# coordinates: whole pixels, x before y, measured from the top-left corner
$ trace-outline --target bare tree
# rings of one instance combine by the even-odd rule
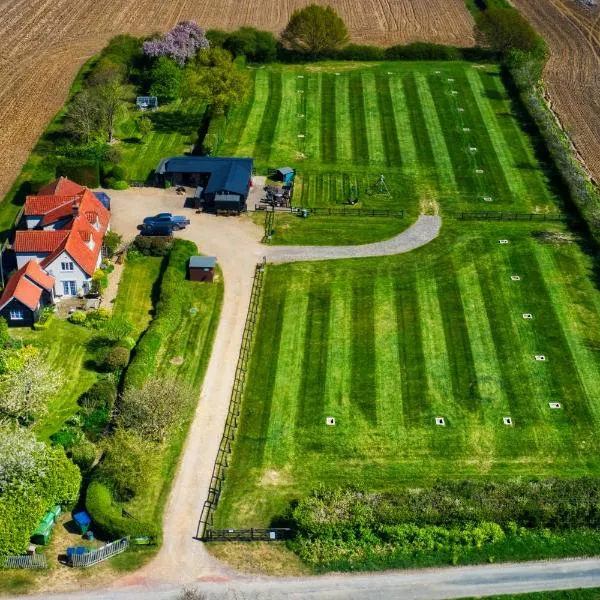
[[[61,370],[52,367],[37,354],[26,358],[21,369],[8,371],[0,379],[0,412],[14,419],[20,419],[28,423],[32,422],[34,417],[48,412],[47,403],[50,397],[58,391],[64,382],[64,376]]]
[[[76,137],[89,143],[92,137],[98,132],[100,123],[100,115],[97,95],[94,93],[93,88],[86,88],[76,96],[69,107],[66,122],[67,129]]]
[[[116,121],[125,109],[125,89],[118,79],[115,79],[106,83],[89,89],[97,96],[99,109],[100,121],[106,133],[108,142],[112,144]]]
[[[158,442],[163,441],[169,429],[181,419],[181,404],[187,402],[189,391],[174,379],[151,378],[140,388],[129,388],[122,394],[119,404],[119,421],[122,426],[133,429],[143,437]]]

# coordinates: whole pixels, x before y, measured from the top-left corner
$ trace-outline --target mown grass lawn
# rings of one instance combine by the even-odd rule
[[[223,155],[253,156],[258,170],[287,165],[295,167],[298,173],[294,202],[297,206],[332,206],[344,204],[355,192],[359,198],[358,207],[404,209],[410,214],[419,212],[420,203],[436,199],[445,211],[481,210],[554,211],[559,204],[555,190],[548,185],[550,169],[537,155],[533,142],[522,128],[523,116],[505,89],[498,66],[456,62],[414,62],[352,63],[346,62],[291,66],[275,65],[264,69],[249,71],[253,83],[246,101],[232,112],[226,138],[220,150]],[[386,179],[391,195],[374,193],[374,184],[382,173]]]
[[[371,243],[391,238],[407,228],[411,223],[412,219],[392,217],[360,217],[311,215],[307,218],[302,218],[295,214],[279,212],[275,214],[270,243],[276,245],[342,245]],[[254,221],[263,228],[265,224],[265,213],[257,212],[252,214]]]
[[[116,132],[123,155],[121,163],[126,171],[128,180],[139,181],[146,181],[154,172],[159,162],[164,158],[180,155],[190,151],[198,137],[198,133],[206,107],[203,103],[190,99],[186,100],[178,100],[153,112],[147,112],[142,115],[132,106],[129,113],[120,123]],[[136,118],[144,116],[152,120],[153,130],[148,134],[141,138],[136,125]]]
[[[93,352],[89,351],[87,345],[97,332],[59,319],[54,319],[46,330],[36,331],[29,329],[12,330],[10,335],[22,339],[24,343],[37,346],[46,358],[49,365],[53,368],[63,370],[65,382],[62,388],[49,403],[47,414],[36,422],[35,430],[39,438],[43,440],[48,440],[52,434],[61,429],[64,422],[79,410],[77,399],[97,380],[97,373],[95,369]]]
[[[134,339],[137,340],[147,328],[152,319],[154,309],[160,290],[160,277],[164,261],[162,257],[142,256],[134,258],[128,258],[120,282],[113,309],[113,314],[128,320],[134,327]]]
[[[429,483],[440,477],[481,477],[486,478],[600,475],[598,462],[600,409],[597,393],[600,385],[600,294],[588,276],[592,264],[577,244],[540,241],[539,227],[522,224],[446,224],[441,238],[417,251],[396,257],[268,266],[260,317],[248,377],[240,431],[217,515],[218,526],[241,527],[265,525],[284,512],[289,502],[319,485],[359,485],[373,490]],[[436,426],[434,418],[444,417],[446,426]],[[325,425],[328,416],[336,418],[336,426]],[[550,402],[561,402],[562,409],[550,409]],[[511,417],[513,426],[503,425],[503,417]],[[534,360],[539,353],[546,356],[545,363]]]

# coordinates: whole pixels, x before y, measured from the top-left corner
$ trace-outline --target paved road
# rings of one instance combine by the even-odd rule
[[[244,600],[248,599],[267,600],[283,598],[298,599],[359,600],[387,600],[396,598],[406,600],[438,600],[474,596],[542,591],[554,589],[571,589],[579,587],[600,587],[600,561],[593,559],[568,560],[427,570],[348,575],[333,575],[309,578],[224,578],[219,581],[206,581],[195,584],[193,588],[205,593],[206,600]],[[166,585],[150,588],[139,586],[126,589],[97,591],[81,591],[68,594],[43,595],[50,600],[168,600],[177,598],[180,588]]]
[[[340,246],[269,246],[267,254],[269,262],[283,262],[326,260],[337,259],[385,256],[400,254],[414,250],[430,242],[438,236],[442,222],[440,216],[429,216],[421,215],[415,223],[407,229],[391,239],[380,242],[360,245]]]

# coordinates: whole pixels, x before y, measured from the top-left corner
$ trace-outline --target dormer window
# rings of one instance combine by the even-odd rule
[[[69,261],[63,261],[65,262],[61,262],[61,271],[65,272],[69,272],[74,270],[74,263]]]

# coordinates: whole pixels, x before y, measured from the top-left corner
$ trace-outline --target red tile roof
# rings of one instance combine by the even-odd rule
[[[64,196],[69,195],[75,195],[80,193],[86,188],[72,181],[65,177],[60,177],[60,178],[42,187],[37,194],[42,195],[60,195]]]
[[[54,282],[54,278],[45,273],[35,260],[31,260],[10,278],[0,298],[0,309],[14,298],[32,310],[35,310],[38,306],[44,289],[49,291],[53,288]]]
[[[41,265],[45,267],[51,264],[64,250],[90,277],[95,271],[102,245],[104,234],[108,228],[111,213],[90,190],[63,178],[52,184],[61,195],[67,192],[74,192],[74,196],[54,195],[27,196],[25,207],[25,215],[42,215],[41,225],[45,226],[64,219],[69,219],[60,230],[39,230],[17,231],[13,248],[18,253],[38,253],[47,254]],[[53,192],[49,185],[42,191]],[[94,243],[91,249],[88,244],[92,239]]]
[[[15,239],[13,245],[14,251],[18,253],[50,253],[60,246],[69,235],[69,230],[19,230],[15,232]]]

